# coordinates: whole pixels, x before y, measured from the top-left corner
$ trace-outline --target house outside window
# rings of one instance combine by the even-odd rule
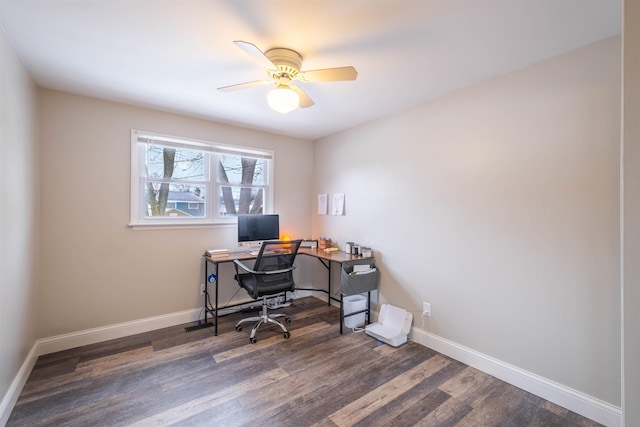
[[[130,226],[161,226],[200,225],[234,223],[237,214],[254,213],[268,213],[272,212],[273,186],[272,180],[273,152],[163,135],[133,130],[131,142],[131,213]]]

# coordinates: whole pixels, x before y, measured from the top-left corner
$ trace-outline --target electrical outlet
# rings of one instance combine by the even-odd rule
[[[430,303],[424,302],[423,301],[423,306],[422,315],[424,316],[431,317],[431,307]]]
[[[200,295],[204,295],[205,293],[205,284],[201,284]]]

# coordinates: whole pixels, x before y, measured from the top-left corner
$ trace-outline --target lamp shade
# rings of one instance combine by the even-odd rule
[[[289,87],[284,85],[279,85],[269,93],[267,98],[270,108],[280,113],[285,114],[294,110],[299,107],[299,95]]]

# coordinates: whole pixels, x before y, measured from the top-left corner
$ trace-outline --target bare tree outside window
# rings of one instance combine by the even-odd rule
[[[133,130],[131,163],[132,179],[131,204],[131,226],[146,225],[163,226],[205,224],[232,224],[238,214],[262,214],[270,211],[273,199],[272,182],[273,152],[260,149],[225,145],[212,142],[149,133]]]
[[[219,180],[221,184],[221,196],[225,215],[250,214],[260,214],[264,212],[264,189],[254,186],[264,184],[265,180],[265,166],[263,160],[249,157],[223,155],[220,159],[219,164]]]
[[[179,149],[172,147],[149,145],[147,152],[147,159],[146,164],[148,180],[146,184],[146,199],[148,204],[150,216],[166,216],[168,212],[167,205],[172,204],[171,215],[192,216],[192,211],[204,212],[204,209],[194,209],[193,205],[199,202],[204,203],[204,196],[201,182],[205,180],[204,171],[205,153],[193,150]]]
[[[165,212],[167,204],[169,192],[169,183],[161,183],[160,188],[156,190],[152,182],[147,182],[147,192],[151,209],[151,216],[163,216]],[[176,149],[172,148],[165,148],[162,149],[163,159],[163,178],[172,178],[175,165],[175,155]]]

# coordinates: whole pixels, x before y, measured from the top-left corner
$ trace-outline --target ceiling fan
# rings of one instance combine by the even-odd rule
[[[353,66],[301,71],[302,57],[298,52],[287,48],[272,48],[263,53],[258,47],[251,43],[243,41],[234,41],[234,44],[251,56],[257,59],[265,68],[267,75],[267,79],[252,81],[217,88],[221,91],[230,91],[268,84],[275,84],[276,88],[268,94],[268,100],[269,106],[276,111],[285,114],[299,107],[306,108],[314,105],[314,101],[298,86],[290,84],[295,80],[303,82],[318,82],[356,80],[357,72]]]

